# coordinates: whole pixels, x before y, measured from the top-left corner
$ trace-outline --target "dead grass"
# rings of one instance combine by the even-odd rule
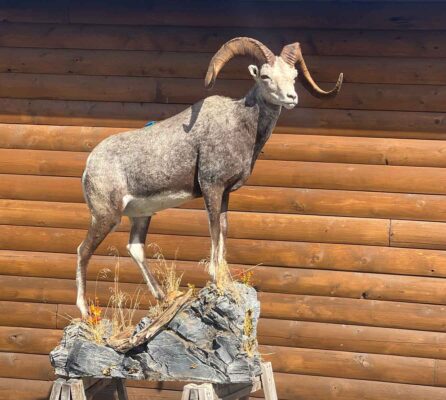
[[[154,253],[153,259],[151,261],[151,265],[160,284],[165,295],[165,298],[157,302],[149,308],[148,316],[151,318],[155,318],[162,314],[172,303],[175,299],[183,294],[180,289],[181,282],[183,277],[183,273],[179,274],[177,273],[175,261],[167,261],[163,256],[161,248],[154,244],[148,245],[151,247]]]
[[[134,293],[130,294],[123,291],[119,288],[120,265],[120,258],[119,253],[116,248],[111,248],[110,251],[115,259],[113,270],[106,268],[100,270],[96,278],[95,285],[95,301],[89,301],[89,318],[84,322],[88,325],[88,330],[91,336],[91,340],[99,344],[104,344],[106,336],[113,336],[134,330],[134,317],[135,313],[139,308],[142,296],[140,287],[136,288]],[[111,293],[107,304],[104,308],[100,307],[97,292],[98,281],[106,279],[113,273],[113,285],[109,289]],[[70,320],[76,324],[77,320]]]

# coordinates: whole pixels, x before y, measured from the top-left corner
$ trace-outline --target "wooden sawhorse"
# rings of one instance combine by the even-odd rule
[[[265,362],[261,364],[262,372],[251,384],[217,384],[205,383],[200,385],[191,383],[184,386],[181,400],[248,400],[251,393],[263,389],[264,391],[265,400],[277,400],[277,395],[271,362]]]
[[[271,362],[265,362],[261,364],[261,373],[251,384],[212,384],[210,383],[198,384],[191,383],[184,386],[181,400],[248,400],[250,394],[261,389],[264,389],[265,400],[277,400],[277,395]],[[114,382],[116,386],[116,391],[118,400],[128,400],[128,396],[125,384],[123,379],[116,378],[110,379],[71,379],[57,378],[53,385],[49,400],[92,400],[94,396]]]
[[[118,400],[128,400],[127,390],[123,379],[116,378],[108,379],[100,379],[94,380],[87,378],[85,379],[77,378],[69,379],[59,378],[54,381],[49,400],[92,400],[94,396],[111,384],[114,383],[116,387],[116,391]]]

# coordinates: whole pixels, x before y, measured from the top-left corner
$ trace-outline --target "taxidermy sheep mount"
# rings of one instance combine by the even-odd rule
[[[248,69],[255,83],[251,90],[242,98],[237,100],[220,96],[211,96],[193,105],[182,112],[154,125],[112,136],[101,142],[90,154],[82,179],[85,198],[91,213],[91,221],[86,238],[79,247],[76,279],[78,288],[77,305],[84,319],[88,317],[88,306],[86,298],[86,270],[91,256],[102,241],[119,223],[123,215],[129,216],[131,227],[128,250],[133,259],[139,267],[151,293],[160,300],[166,296],[145,260],[144,245],[151,217],[155,212],[179,205],[193,198],[203,196],[208,214],[211,242],[209,272],[214,282],[225,279],[227,268],[225,261],[225,245],[229,194],[243,185],[251,174],[258,155],[271,134],[283,107],[290,110],[298,104],[298,97],[294,85],[296,77],[312,95],[321,98],[330,98],[338,94],[342,83],[342,73],[332,91],[324,91],[314,82],[304,61],[299,43],[290,44],[284,47],[279,56],[275,56],[266,46],[253,38],[239,37],[226,42],[212,58],[205,79],[206,88],[211,88],[224,65],[236,56],[248,55],[254,57],[259,65],[250,65]]]

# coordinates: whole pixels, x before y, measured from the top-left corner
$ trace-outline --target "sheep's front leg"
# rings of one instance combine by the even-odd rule
[[[140,269],[146,283],[150,291],[155,298],[159,300],[163,299],[165,295],[161,287],[146,262],[144,248],[146,237],[150,223],[151,217],[145,217],[133,218],[129,217],[131,224],[131,228],[129,240],[129,244],[127,245],[127,249],[130,255]]]
[[[217,272],[219,257],[219,241],[221,233],[220,218],[222,206],[222,200],[224,189],[223,187],[209,186],[202,187],[202,191],[208,215],[210,235],[211,237],[211,249],[210,260],[208,269],[210,274],[215,282],[217,278]]]

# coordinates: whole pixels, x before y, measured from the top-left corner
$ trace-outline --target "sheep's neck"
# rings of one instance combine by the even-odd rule
[[[253,163],[254,163],[266,142],[270,137],[280,115],[281,109],[283,107],[267,102],[264,98],[261,93],[259,88],[256,84],[250,91],[244,99],[246,107],[250,107],[258,113],[257,115],[258,120],[253,159]]]

